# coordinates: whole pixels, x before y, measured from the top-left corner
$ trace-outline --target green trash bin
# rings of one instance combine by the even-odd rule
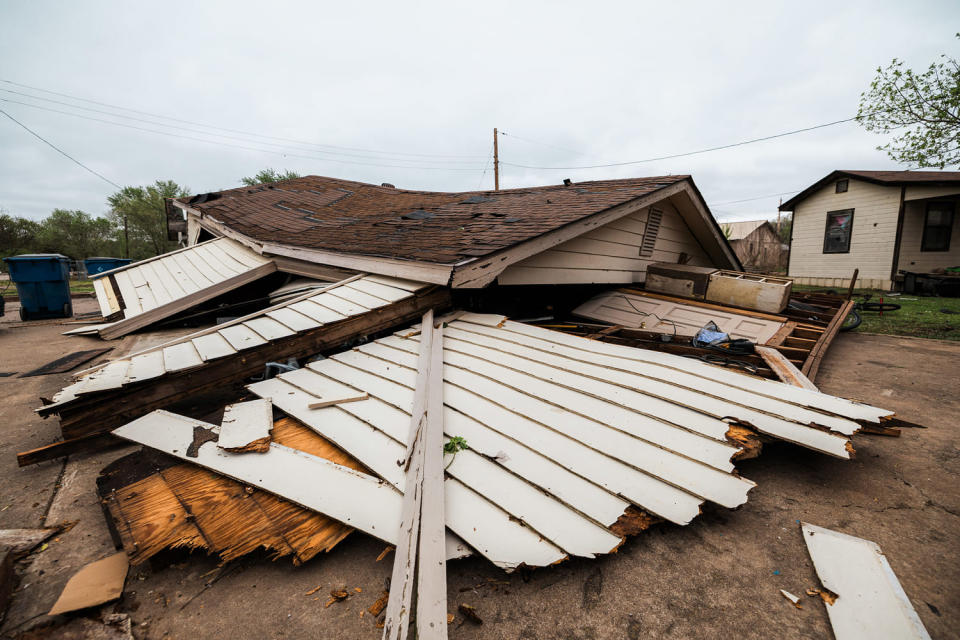
[[[60,254],[28,254],[5,258],[11,279],[16,285],[20,301],[20,317],[22,321],[45,318],[72,317],[73,313],[69,284],[69,258]]]

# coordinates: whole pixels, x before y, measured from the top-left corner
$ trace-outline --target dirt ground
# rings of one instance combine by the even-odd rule
[[[741,474],[758,483],[746,505],[733,511],[711,506],[691,526],[660,525],[630,540],[617,553],[594,560],[576,559],[554,567],[506,575],[482,559],[466,559],[448,565],[450,612],[463,602],[476,608],[484,623],[478,626],[458,615],[449,632],[451,638],[569,639],[618,638],[820,638],[832,636],[824,605],[802,593],[818,583],[798,527],[801,520],[872,540],[879,544],[933,638],[957,637],[960,620],[960,449],[958,438],[960,343],[855,334],[840,335],[825,359],[817,383],[824,391],[895,409],[900,416],[930,428],[905,430],[902,437],[856,436],[857,459],[846,462],[785,444],[766,447],[761,458],[740,464]],[[256,553],[218,570],[216,558],[174,550],[130,571],[123,600],[103,609],[129,613],[136,638],[379,638],[381,633],[367,609],[379,596],[391,571],[392,556],[376,561],[385,544],[355,532],[334,550],[299,567]],[[20,563],[21,582],[1,632],[6,638],[51,621],[45,615],[69,576],[86,563],[114,551],[94,491],[95,476],[104,465],[129,448],[17,469],[15,453],[53,441],[59,433],[55,419],[42,420],[33,413],[39,396],[52,396],[68,378],[65,374],[26,378],[0,377],[4,436],[0,442],[0,528],[40,527],[76,521],[75,527]],[[22,372],[66,354],[98,345],[97,339],[61,337],[64,327],[51,322],[25,326],[0,322],[0,372]],[[343,585],[352,593],[348,599],[325,607],[329,590]],[[803,610],[797,610],[779,594],[781,588],[803,597]]]

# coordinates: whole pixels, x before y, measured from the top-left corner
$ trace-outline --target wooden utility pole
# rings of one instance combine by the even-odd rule
[[[780,206],[782,206],[782,196],[779,200],[777,215],[777,230],[778,236],[779,236],[781,228],[781,213]]]
[[[493,145],[494,153],[494,166],[495,186],[495,190],[499,191],[499,168],[498,145],[498,131],[495,127],[493,131],[494,135]]]
[[[130,258],[129,240],[128,227],[128,219],[127,215],[123,215],[123,229],[124,237],[125,255],[124,257],[128,259]]]

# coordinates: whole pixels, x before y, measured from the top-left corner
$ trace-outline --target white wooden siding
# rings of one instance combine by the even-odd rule
[[[674,355],[604,343],[507,320],[502,316],[465,313],[447,320],[443,333],[443,381],[444,431],[448,437],[464,436],[471,447],[450,460],[446,485],[447,526],[492,561],[507,569],[521,562],[535,567],[571,555],[590,557],[616,547],[616,535],[609,529],[630,503],[680,525],[688,523],[706,500],[731,508],[744,503],[752,483],[735,474],[731,459],[740,446],[727,441],[728,419],[747,421],[763,433],[842,458],[850,456],[848,436],[860,427],[851,418],[876,420],[890,412],[777,382],[754,378]],[[404,491],[405,475],[397,460],[403,459],[411,416],[416,411],[415,390],[421,368],[419,331],[414,327],[247,387],[351,454],[397,489]],[[366,400],[311,410],[311,403],[335,386],[369,394]],[[454,494],[471,497],[470,507],[450,498]]]
[[[712,263],[673,204],[667,200],[653,206],[663,214],[652,257],[640,257],[640,249],[650,207],[629,215],[508,267],[498,278],[500,284],[512,285],[527,284],[619,283],[644,282],[647,265],[656,262],[677,263],[681,253],[688,254],[691,265],[708,266]]]
[[[849,279],[855,269],[859,269],[859,277],[865,281],[873,280],[889,283],[893,257],[899,206],[900,188],[896,186],[882,186],[850,178],[848,192],[836,194],[834,182],[829,183],[797,205],[793,217],[793,236],[788,274],[802,284],[807,279],[827,278],[834,279]],[[823,253],[823,246],[827,212],[854,208],[854,215],[849,253]]]
[[[170,342],[135,353],[101,366],[79,372],[82,376],[78,381],[64,388],[53,397],[54,404],[60,405],[72,401],[82,394],[114,389],[143,380],[190,368],[199,368],[216,359],[236,355],[245,350],[306,331],[316,330],[326,324],[354,316],[374,312],[382,307],[410,297],[429,285],[384,277],[357,275],[316,291],[309,291],[300,296],[237,320],[184,336]],[[119,363],[138,363],[122,376],[118,376]],[[349,303],[342,296],[363,296],[363,304]],[[140,357],[153,352],[163,352],[162,361]],[[327,306],[338,306],[345,310],[342,314],[331,311]],[[102,372],[112,366],[110,377],[104,377]]]
[[[960,264],[960,196],[955,201],[954,217],[949,250],[945,251],[921,251],[923,229],[925,220],[927,201],[914,201],[906,202],[903,228],[901,238],[901,245],[898,263],[898,269],[916,272],[928,272],[934,269],[955,266]]]

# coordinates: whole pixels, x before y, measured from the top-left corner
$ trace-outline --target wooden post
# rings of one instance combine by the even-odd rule
[[[851,300],[855,286],[858,276],[859,269],[857,267],[853,273],[851,278],[846,297],[846,300]]]
[[[498,145],[498,132],[497,128],[494,128],[494,139],[493,143],[494,153],[494,166],[495,186],[495,190],[499,192],[499,168]]]

